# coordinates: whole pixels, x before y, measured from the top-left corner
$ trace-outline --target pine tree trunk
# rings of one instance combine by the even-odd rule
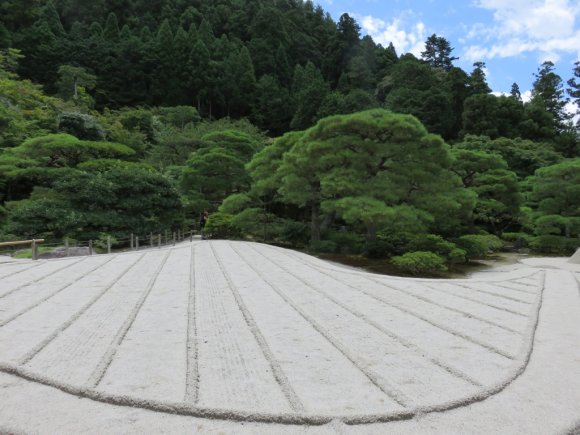
[[[376,224],[374,223],[370,223],[368,224],[367,225],[367,229],[366,240],[369,241],[375,241],[376,239],[376,229],[377,231]]]
[[[319,217],[320,213],[319,206],[318,204],[313,204],[311,210],[311,242],[320,241],[321,237],[321,229]]]

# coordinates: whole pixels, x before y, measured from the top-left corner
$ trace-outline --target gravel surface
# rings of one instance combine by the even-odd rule
[[[272,433],[537,433],[563,433],[580,420],[580,266],[563,259],[533,259],[459,280],[404,279],[348,269],[300,253],[266,245],[224,241],[197,241],[168,248],[109,255],[0,264],[0,430],[27,433],[179,432]]]

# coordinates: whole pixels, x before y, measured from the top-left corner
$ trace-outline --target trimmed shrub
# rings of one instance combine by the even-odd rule
[[[232,223],[233,215],[217,212],[210,215],[205,227],[205,234],[211,238],[219,238],[226,239],[239,238],[241,233],[239,228]]]
[[[521,232],[513,233],[503,233],[501,238],[505,241],[513,243],[515,248],[518,249],[528,247],[534,238],[532,235],[525,233]]]
[[[572,255],[580,246],[580,239],[571,238],[567,238],[563,236],[551,235],[543,235],[534,238],[529,245],[534,252],[549,254]]]
[[[465,249],[458,248],[457,245],[449,241],[438,235],[432,234],[421,234],[417,235],[413,235],[405,246],[405,252],[433,252],[445,258],[447,262],[453,264],[467,262],[467,253]]]
[[[457,246],[466,251],[466,255],[467,259],[484,257],[491,251],[497,250],[503,247],[503,242],[497,237],[493,235],[477,235],[471,234],[462,236],[458,239],[455,242]]]
[[[448,262],[452,264],[464,263],[467,262],[467,253],[464,249],[458,248],[454,248],[447,256]]]
[[[445,259],[436,253],[425,251],[420,251],[416,252],[410,252],[400,256],[393,257],[391,261],[393,265],[401,270],[414,275],[427,274],[435,274],[447,271],[447,268],[445,264]]]

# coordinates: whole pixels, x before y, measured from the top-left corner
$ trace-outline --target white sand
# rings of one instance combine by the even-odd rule
[[[193,242],[166,249],[68,259],[0,264],[0,432],[65,433],[453,433],[554,434],[573,429],[580,420],[580,266],[564,259],[536,258],[460,280],[404,279],[351,270],[299,253],[265,245],[222,241]]]

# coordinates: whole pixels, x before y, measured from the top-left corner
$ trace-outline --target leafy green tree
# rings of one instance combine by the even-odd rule
[[[517,83],[513,83],[511,88],[510,95],[510,96],[518,102],[520,103],[522,102],[522,98],[520,89],[518,84]]]
[[[27,237],[37,237],[41,236],[55,238],[70,236],[77,238],[96,238],[103,232],[126,238],[131,233],[142,233],[157,232],[180,225],[183,219],[182,208],[177,192],[168,180],[151,170],[142,168],[111,165],[103,172],[88,172],[73,170],[58,179],[51,190],[44,190],[42,195],[36,195],[29,199],[11,204],[12,208],[6,230],[16,235]]]
[[[205,73],[209,67],[210,61],[210,54],[202,40],[200,38],[191,49],[189,60],[190,70],[190,85],[193,91],[198,112],[201,111],[202,102],[207,95],[207,91],[208,79]]]
[[[458,59],[458,57],[451,56],[453,49],[448,41],[443,37],[439,37],[435,34],[433,34],[425,41],[425,50],[421,54],[422,59],[434,68],[441,69],[447,71],[453,67],[453,61]]]
[[[576,61],[574,65],[573,73],[573,77],[567,81],[569,87],[567,90],[568,93],[577,107],[577,114],[580,113],[580,61]],[[580,119],[577,123],[577,127],[579,127]]]
[[[304,67],[297,65],[295,69],[292,88],[292,94],[296,109],[290,125],[292,129],[300,130],[312,126],[317,120],[317,113],[329,90],[329,86],[325,81],[319,69],[313,63],[309,62]]]
[[[568,238],[580,235],[580,159],[570,159],[557,164],[539,169],[531,180],[531,200],[537,204],[534,220],[535,232],[539,235],[560,235]]]
[[[219,147],[202,148],[193,153],[184,170],[181,181],[181,189],[193,199],[201,198],[213,204],[218,204],[231,194],[247,190],[249,183],[249,178],[245,170],[244,162],[240,157],[229,151]]]
[[[469,79],[470,92],[473,94],[487,94],[491,92],[491,88],[487,84],[485,72],[485,62],[476,62],[473,64],[474,68]]]
[[[453,104],[451,93],[443,86],[435,70],[428,65],[419,61],[413,55],[406,55],[392,68],[390,77],[392,86],[385,100],[385,106],[391,110],[402,113],[411,114],[415,116],[426,126],[429,131],[440,134],[445,137],[450,137],[454,123],[452,112]]]
[[[566,125],[570,118],[565,109],[565,107],[568,101],[565,97],[565,93],[561,77],[554,72],[554,63],[550,61],[544,61],[535,76],[536,79],[533,84],[532,96],[541,100],[545,106],[546,110],[552,115],[557,129],[562,130],[566,128]]]
[[[85,91],[94,89],[96,82],[96,76],[88,72],[85,68],[68,65],[61,65],[58,70],[59,78],[57,85],[59,92],[59,96],[65,100],[73,100],[77,106],[81,105],[81,101],[87,97]]]
[[[292,116],[290,95],[286,89],[282,88],[274,76],[270,75],[265,75],[260,78],[256,85],[255,97],[252,118],[258,126],[264,129],[268,129],[270,133],[276,135],[288,130]]]
[[[451,173],[446,169],[450,162],[447,149],[441,138],[429,134],[416,118],[406,115],[400,115],[379,109],[349,115],[337,116],[324,119],[304,134],[284,156],[280,169],[283,183],[279,190],[286,201],[311,210],[312,241],[320,240],[321,211],[327,214],[336,213],[350,223],[359,222],[366,226],[368,239],[373,240],[376,236],[377,227],[394,215],[393,208],[404,204],[414,206],[419,209],[428,209],[434,205],[434,197],[447,194],[451,197],[457,186]]]
[[[533,175],[536,170],[542,167],[552,165],[561,161],[562,156],[554,150],[553,146],[547,143],[535,142],[518,138],[514,139],[504,138],[499,138],[492,140],[488,137],[467,136],[461,143],[457,144],[458,148],[474,151],[482,151],[486,153],[500,156],[507,162],[508,168],[516,173],[520,179]]]
[[[451,150],[454,158],[453,171],[459,175],[465,187],[476,194],[477,198],[474,210],[474,218],[476,222],[486,225],[494,234],[500,234],[511,225],[518,221],[521,202],[516,174],[508,169],[507,164],[499,154],[491,154],[485,151],[473,150],[458,147]]]
[[[117,16],[114,12],[110,12],[107,18],[103,32],[103,36],[105,40],[112,41],[117,41],[120,35],[120,31]]]

